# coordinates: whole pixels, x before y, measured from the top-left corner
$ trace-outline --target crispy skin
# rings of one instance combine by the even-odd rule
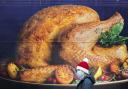
[[[58,82],[58,83],[63,84],[69,84],[73,81],[74,77],[73,71],[71,70],[69,66],[65,65],[67,66],[63,65],[65,66],[58,67],[55,72],[55,76]]]
[[[123,45],[117,45],[110,48],[106,48],[100,47],[96,45],[93,49],[93,52],[97,55],[103,56],[107,56],[115,59],[120,59],[121,62],[124,62],[128,56],[127,47],[125,44]]]
[[[90,58],[89,63],[91,67],[97,67],[99,66],[104,67],[112,62],[117,62],[117,61],[116,57],[113,58],[113,57],[103,55],[95,54],[92,50],[95,45],[97,41],[99,36],[101,33],[102,32],[108,31],[111,26],[119,22],[123,23],[123,19],[121,15],[119,13],[115,13],[112,17],[105,21],[102,21],[98,23],[92,23],[84,24],[80,26],[74,28],[69,31],[63,33],[60,38],[61,38],[61,48],[62,46],[60,53],[60,55],[62,58],[63,59],[72,65],[75,66],[85,57]],[[118,56],[119,55],[115,55],[113,56]]]
[[[52,44],[52,43],[59,33],[60,31],[65,29],[66,28],[71,27],[72,24],[79,24],[88,22],[92,22],[99,21],[99,15],[94,10],[90,8],[85,6],[75,5],[61,5],[59,6],[55,6],[46,8],[41,10],[31,17],[25,24],[23,28],[19,37],[19,40],[17,48],[17,55],[18,53],[17,59],[19,64],[26,64],[30,66],[31,67],[35,67],[44,66],[48,65],[48,62],[51,56]]]
[[[59,68],[59,69],[64,66],[71,68],[69,67],[71,66],[65,65],[55,65],[57,66],[53,65],[51,65],[47,66],[38,68],[35,68],[23,71],[24,72],[20,72],[20,79],[23,81],[30,82],[43,83],[50,77],[54,74],[55,70]]]

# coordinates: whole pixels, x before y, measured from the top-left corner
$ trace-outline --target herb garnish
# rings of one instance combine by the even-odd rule
[[[118,23],[114,25],[110,28],[110,30],[109,31],[102,33],[101,34],[98,41],[98,44],[103,47],[112,47],[113,45],[117,45],[124,44],[127,39],[128,41],[128,37],[126,37],[120,36],[120,34],[123,29],[124,24],[122,23]]]

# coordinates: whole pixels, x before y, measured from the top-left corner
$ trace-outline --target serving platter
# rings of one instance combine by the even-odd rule
[[[0,77],[0,79],[7,80],[5,81],[10,81],[18,83],[31,84],[35,85],[48,86],[76,86],[78,84],[48,84],[34,83],[26,82],[22,81],[14,80],[2,77]],[[96,82],[94,85],[94,86],[101,85],[106,85],[113,84],[124,83],[128,83],[128,79],[126,79],[122,80],[109,82],[109,81],[100,82]]]
[[[54,88],[57,89],[61,89],[59,88],[64,89],[76,89],[76,86],[78,85],[74,84],[46,84],[32,83],[28,82],[18,81],[10,79],[4,78],[5,77],[0,77],[0,81],[2,86],[0,87],[2,88],[11,89],[9,88],[14,88],[18,87],[18,89],[26,88],[24,89],[28,88],[26,89],[43,89],[41,88],[45,89],[43,88],[48,89]],[[121,89],[122,88],[127,89],[128,87],[128,79],[124,80],[116,81],[112,82],[108,82],[96,83],[94,84],[94,88],[92,89],[100,89],[98,88],[103,89],[114,89],[112,88]]]
[[[38,83],[26,82],[18,80],[14,80],[8,77],[6,77],[0,76],[0,81],[1,85],[0,88],[4,88],[8,89],[12,88],[16,89],[14,88],[19,87],[19,89],[25,88],[30,89],[43,89],[41,88],[45,89],[43,88],[49,89],[53,88],[58,89],[76,89],[77,84],[48,84]],[[113,89],[114,87],[118,89],[118,88],[121,89],[124,87],[127,89],[128,87],[128,79],[123,79],[125,80],[111,81],[112,82],[108,81],[101,81],[97,82],[94,84],[94,88],[92,89],[100,89],[98,88],[103,89]],[[0,62],[2,65],[5,61],[5,60],[1,62]]]

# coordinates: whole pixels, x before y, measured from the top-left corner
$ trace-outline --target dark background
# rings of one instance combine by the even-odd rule
[[[18,34],[23,25],[25,21],[27,21],[30,16],[31,16],[36,12],[41,9],[45,7],[56,5],[67,4],[77,4],[86,5],[91,7],[96,10],[99,14],[102,20],[107,18],[111,16],[117,11],[118,11],[121,13],[125,20],[125,28],[123,31],[123,35],[127,36],[128,30],[127,31],[128,25],[128,1],[126,0],[0,0],[0,57],[1,61],[3,58],[4,60],[9,57],[9,58],[13,58],[15,55],[15,49],[18,36]]]
[[[5,60],[9,58],[12,59],[15,57],[16,52],[15,50],[17,42],[19,32],[23,25],[25,21],[27,21],[29,17],[33,15],[36,12],[41,9],[49,6],[65,4],[79,4],[89,6],[94,9],[98,12],[101,18],[101,20],[107,19],[109,17],[117,11],[121,13],[125,20],[125,27],[122,33],[122,35],[127,36],[128,32],[128,1],[126,0],[0,0],[0,60]],[[21,88],[17,83],[9,86],[9,83],[5,82],[2,86],[0,82],[0,87],[3,88],[4,88],[4,86],[8,87],[13,86],[13,89],[18,87],[18,89]],[[126,85],[121,85],[123,86],[118,85],[118,88],[120,89],[125,88],[123,89],[128,89],[128,83],[126,88]],[[104,88],[106,87],[102,87],[102,89],[106,89]],[[28,87],[30,87],[29,84]],[[109,89],[109,88],[105,88],[107,89]],[[2,80],[3,81],[4,83],[4,80]],[[21,87],[24,88],[26,87]],[[7,83],[8,85],[6,85]],[[42,89],[44,89],[43,87]],[[62,89],[61,87],[60,89]],[[32,89],[32,86],[31,87]],[[38,87],[39,89],[39,86]]]

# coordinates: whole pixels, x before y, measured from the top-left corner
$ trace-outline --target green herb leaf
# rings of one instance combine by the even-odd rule
[[[110,30],[109,31],[102,33],[101,34],[98,41],[98,44],[103,47],[110,47],[114,45],[124,44],[127,39],[128,41],[128,37],[119,36],[119,35],[123,29],[124,24],[122,23],[118,23],[114,25],[110,28]]]
[[[123,29],[124,24],[122,23],[118,23],[114,25],[110,28],[110,33],[114,35],[119,35]]]

